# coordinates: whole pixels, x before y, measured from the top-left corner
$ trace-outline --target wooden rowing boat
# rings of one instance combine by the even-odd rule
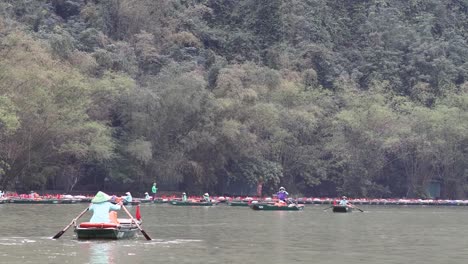
[[[201,202],[189,201],[171,200],[170,203],[171,205],[182,206],[211,206],[216,204],[212,202]]]
[[[169,201],[169,199],[165,198],[157,198],[153,200],[153,203],[157,204],[168,203]]]
[[[83,201],[80,199],[40,199],[18,198],[12,198],[14,199],[9,199],[8,203],[25,204],[73,204],[78,203]]]
[[[11,198],[10,203],[25,204],[59,204],[60,201],[57,199],[12,199]]]
[[[282,205],[283,206],[273,204],[263,203],[254,203],[250,205],[250,208],[254,210],[273,211],[299,211],[304,209],[304,207],[305,206],[296,204]]]
[[[333,206],[333,212],[338,213],[345,213],[352,212],[352,209],[354,208],[347,206],[340,205],[337,205]]]
[[[249,206],[249,203],[245,201],[238,200],[236,201],[229,201],[226,203],[230,206]]]
[[[84,222],[75,227],[74,231],[76,234],[78,239],[122,239],[133,238],[139,230],[137,224],[133,223],[131,219],[118,219],[119,224],[111,223],[96,223]],[[138,223],[141,225],[141,222]]]

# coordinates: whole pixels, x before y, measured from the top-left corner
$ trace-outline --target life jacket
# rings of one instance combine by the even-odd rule
[[[116,211],[111,211],[110,213],[109,211],[109,216],[110,222],[115,224],[119,224],[117,217],[118,216]]]
[[[277,202],[273,205],[278,206],[286,206],[286,203],[283,201],[281,200]]]

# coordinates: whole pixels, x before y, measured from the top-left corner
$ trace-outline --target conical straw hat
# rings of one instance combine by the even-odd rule
[[[110,196],[103,192],[99,191],[91,201],[91,202],[96,204],[98,203],[102,203],[110,200],[111,198]]]

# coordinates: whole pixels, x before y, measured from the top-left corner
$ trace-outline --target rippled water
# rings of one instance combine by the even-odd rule
[[[361,206],[365,213],[357,211],[349,214],[332,213],[325,205],[306,206],[305,211],[254,211],[245,207],[231,207],[224,205],[210,207],[185,207],[150,204],[141,206],[144,230],[154,239],[148,242],[141,234],[134,239],[117,241],[77,241],[71,228],[58,240],[50,239],[85,208],[87,204],[59,205],[38,205],[4,204],[0,206],[0,263],[88,263],[92,264],[145,263],[243,263],[319,263],[370,263],[374,264],[395,263],[425,264],[430,263],[450,263],[457,264],[468,263],[468,233],[467,229],[468,207],[427,207]],[[86,222],[91,217],[89,212],[81,219]],[[135,208],[128,207],[132,213]],[[125,212],[119,212],[121,218]]]

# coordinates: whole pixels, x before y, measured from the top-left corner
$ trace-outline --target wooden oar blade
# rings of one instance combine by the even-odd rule
[[[361,212],[365,212],[363,210],[353,205],[352,204],[352,208],[359,210]]]
[[[53,239],[57,239],[61,237],[65,232],[64,230],[63,230],[59,232],[53,237],[51,238]]]
[[[152,240],[146,232],[142,229],[140,230],[143,235],[144,235],[147,240]]]
[[[133,217],[124,205],[122,205],[122,207],[127,214],[133,222],[138,228],[145,237],[148,240],[152,240],[149,236],[141,227],[138,223]]]
[[[79,214],[76,218],[72,220],[72,222],[61,231],[57,233],[54,237],[51,238],[53,239],[57,239],[61,237],[74,223],[76,223],[77,220],[85,213],[90,209],[88,208],[87,208]]]

